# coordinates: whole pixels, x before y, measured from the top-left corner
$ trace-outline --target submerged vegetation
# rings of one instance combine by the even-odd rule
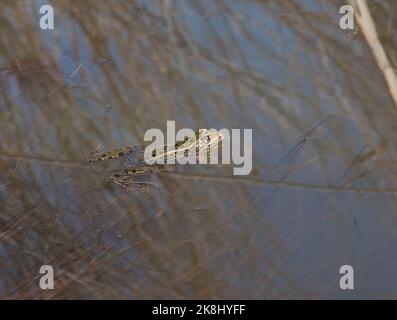
[[[245,2],[222,0],[190,1],[95,1],[52,0],[56,17],[54,31],[39,30],[38,23],[40,1],[3,0],[1,13],[0,70],[0,297],[4,299],[139,298],[241,299],[342,297],[343,292],[334,287],[340,264],[358,265],[359,286],[350,295],[355,298],[396,297],[395,261],[393,254],[397,241],[396,125],[394,103],[373,53],[358,24],[352,32],[338,29],[338,8],[346,1],[260,0]],[[141,137],[146,128],[162,128],[169,118],[188,128],[217,127],[253,129],[253,171],[248,177],[233,177],[228,166],[188,166],[147,165],[142,162],[144,149]],[[368,3],[380,41],[391,65],[397,65],[397,1],[375,0]],[[38,286],[40,266],[52,265],[55,273],[55,290],[43,291]],[[110,151],[95,151],[82,163],[86,153],[98,144],[107,145]],[[326,122],[313,131],[309,129],[326,117]],[[140,194],[133,197],[126,189]]]

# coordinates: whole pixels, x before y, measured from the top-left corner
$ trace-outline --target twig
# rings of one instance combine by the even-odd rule
[[[81,161],[73,161],[60,159],[40,157],[40,156],[25,155],[11,154],[3,152],[0,152],[0,159],[12,159],[12,160],[29,162],[32,161],[38,161],[42,163],[45,163],[53,165],[59,165],[63,166],[78,167],[82,168],[86,167],[82,165]]]
[[[366,0],[356,0],[357,8],[360,10],[355,10],[355,14],[358,23],[361,29],[368,44],[371,49],[379,68],[383,74],[389,90],[389,92],[394,102],[394,106],[397,111],[397,76],[394,69],[391,64],[382,45],[378,36],[377,30]]]
[[[343,187],[330,186],[315,184],[309,184],[297,182],[281,180],[269,180],[263,181],[258,179],[248,178],[234,178],[226,176],[206,175],[195,175],[182,173],[172,172],[165,172],[163,173],[173,177],[186,179],[191,180],[204,179],[209,181],[220,182],[248,182],[257,185],[265,186],[267,185],[271,186],[291,188],[295,189],[316,191],[325,192],[357,193],[364,194],[397,194],[397,189],[380,189]]]
[[[73,78],[77,73],[79,71],[83,64],[81,62],[75,70],[74,70],[70,76],[70,78]]]

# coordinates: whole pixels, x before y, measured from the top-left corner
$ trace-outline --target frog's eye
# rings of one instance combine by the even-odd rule
[[[136,173],[137,171],[134,169],[131,170],[132,173]]]
[[[123,156],[124,154],[124,152],[119,152],[118,154],[119,156]]]
[[[117,177],[115,178],[121,177],[121,175],[117,173],[113,175],[115,176],[113,177]]]

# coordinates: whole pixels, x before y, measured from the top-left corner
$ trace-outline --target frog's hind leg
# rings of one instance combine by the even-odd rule
[[[87,153],[84,157],[83,163],[84,162],[91,162],[96,161],[103,151],[103,146],[100,144],[98,144],[87,156]]]

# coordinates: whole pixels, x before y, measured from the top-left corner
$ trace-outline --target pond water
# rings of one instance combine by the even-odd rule
[[[383,77],[358,26],[350,32],[339,28],[339,2],[299,0],[279,1],[174,0],[154,1],[54,1],[55,30],[41,30],[39,25],[41,1],[7,1],[2,1],[0,49],[0,294],[3,299],[98,298],[296,299],[359,298],[368,299],[395,298],[397,294],[397,223],[395,174],[397,170],[397,112]],[[165,129],[167,120],[175,120],[177,128],[253,129],[253,170],[248,176],[234,176],[230,165],[204,166],[172,166],[171,170],[145,178],[159,186],[154,192],[134,194],[109,181],[109,170],[101,164],[87,165],[80,161],[99,145],[106,149],[141,144],[146,129],[155,128]],[[397,63],[396,32],[397,2],[391,1],[371,1],[370,7],[382,42],[392,62]],[[44,291],[38,286],[41,265],[52,265],[55,275],[55,290]],[[345,264],[354,266],[354,290],[341,290],[339,268]]]

